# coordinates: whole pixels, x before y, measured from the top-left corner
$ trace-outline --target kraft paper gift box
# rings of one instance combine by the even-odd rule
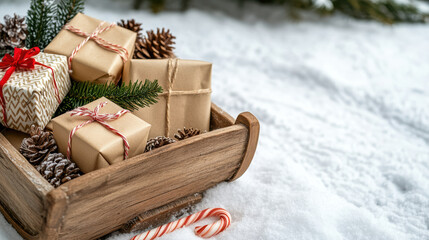
[[[190,128],[190,127],[199,129],[203,131],[209,131],[210,123],[211,95],[211,74],[212,64],[208,62],[191,60],[172,59],[150,60],[134,59],[130,61],[128,70],[124,72],[123,82],[128,83],[133,83],[137,81],[152,80],[158,80],[160,86],[162,86],[164,92],[158,96],[158,103],[132,112],[137,116],[151,124],[152,128],[149,137],[152,138],[158,136],[174,136],[178,129],[185,127]],[[169,109],[166,107],[169,103]],[[169,95],[169,88],[171,92]]]
[[[58,100],[62,100],[68,92],[71,86],[70,80],[67,67],[67,57],[53,54],[48,54],[40,52],[33,57],[36,61],[49,67],[35,65],[35,69],[16,69],[11,75],[9,79],[3,87],[2,91],[5,101],[6,123],[4,120],[4,112],[0,109],[0,123],[6,127],[26,133],[30,133],[30,129],[33,124],[43,129],[48,124],[59,105],[60,104]],[[4,77],[6,71],[0,71],[0,80]],[[58,92],[57,96],[54,85],[54,77]],[[52,75],[51,67],[55,75]]]
[[[124,66],[124,62],[118,53],[103,48],[93,40],[90,40],[81,47],[73,58],[71,66],[71,79],[78,81],[88,81],[98,83],[115,83],[120,79]],[[63,28],[47,47],[43,50],[48,53],[53,53],[63,55],[70,57],[76,47],[86,38],[75,33]],[[137,34],[130,30],[117,26],[115,26],[97,35],[97,37],[114,44],[124,47],[128,52],[128,58],[131,59],[133,54]],[[79,13],[67,24],[88,34],[93,33],[102,21]],[[110,23],[105,22],[102,26],[107,27]]]
[[[72,138],[71,151],[71,158],[85,174],[86,173],[120,162],[124,160],[124,143],[122,138],[103,126],[97,122],[93,122],[77,130]],[[105,122],[125,136],[130,145],[129,154],[129,158],[144,153],[145,148],[151,125],[142,120],[131,113],[127,113],[115,120]],[[60,152],[67,156],[68,142],[69,136],[72,130],[77,126],[89,120],[89,117],[81,116],[71,116],[69,112],[53,119],[53,133]],[[104,97],[84,106],[92,111],[102,102],[108,102],[105,106],[100,109],[99,114],[115,114],[123,109]]]

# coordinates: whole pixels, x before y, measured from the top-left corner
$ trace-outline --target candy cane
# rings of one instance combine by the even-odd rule
[[[218,234],[228,228],[231,222],[231,215],[225,209],[221,208],[210,208],[202,211],[189,216],[178,220],[161,226],[155,229],[150,230],[146,232],[133,237],[131,240],[152,240],[165,234],[172,232],[177,229],[190,225],[202,219],[213,216],[217,216],[221,219],[210,225],[200,226],[196,227],[194,232],[198,236],[205,238],[209,238]]]

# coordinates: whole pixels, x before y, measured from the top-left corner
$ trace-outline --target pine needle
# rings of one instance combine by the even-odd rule
[[[30,5],[30,9],[28,10],[26,19],[28,28],[28,35],[26,41],[26,48],[39,47],[42,49],[49,44],[54,35],[52,25],[52,21],[54,17],[53,13],[55,8],[52,2],[48,0],[32,0]]]
[[[84,0],[59,0],[58,4],[57,5],[57,12],[55,24],[55,36],[61,30],[63,26],[71,20],[77,13],[82,12],[83,12],[84,8]]]
[[[60,105],[54,116],[55,117],[81,106],[85,105],[102,97],[106,97],[113,102],[123,108],[132,111],[142,107],[147,107],[157,102],[158,94],[163,92],[162,87],[159,86],[157,80],[153,81],[145,80],[144,82],[140,81],[130,84],[123,84],[119,86],[112,84],[99,84],[88,82],[77,82],[73,81],[69,92]]]
[[[27,13],[28,36],[26,40],[26,48],[38,47],[43,50],[52,40],[66,23],[72,19],[78,12],[82,12],[84,8],[84,0],[60,0],[56,5],[54,0],[31,0],[30,8]]]

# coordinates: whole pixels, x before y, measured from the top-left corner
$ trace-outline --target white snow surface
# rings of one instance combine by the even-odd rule
[[[167,26],[177,37],[176,54],[184,59],[195,59],[213,62],[213,101],[235,117],[242,111],[250,111],[259,119],[261,126],[260,142],[252,164],[243,177],[233,183],[223,183],[207,191],[203,202],[197,205],[196,210],[214,207],[222,207],[230,211],[233,221],[229,229],[212,239],[226,240],[251,239],[429,239],[429,25],[415,24],[400,24],[389,26],[374,22],[354,20],[340,15],[324,18],[306,14],[301,21],[286,19],[283,9],[250,6],[242,13],[231,4],[227,12],[206,11],[207,7],[199,7],[182,13],[168,11],[155,15],[149,12],[128,10],[129,2],[112,1],[99,8],[91,1],[86,8],[86,14],[108,21],[116,21],[122,18],[134,18],[142,22],[145,30]],[[25,2],[1,2],[0,15],[16,12],[24,15],[29,4]],[[0,216],[0,239],[22,239],[4,219]],[[161,239],[200,239],[193,234],[193,226],[166,235]],[[133,234],[113,233],[108,240],[129,239]]]

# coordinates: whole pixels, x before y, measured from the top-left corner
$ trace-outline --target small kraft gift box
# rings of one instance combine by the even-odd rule
[[[26,133],[30,132],[31,124],[44,128],[51,119],[57,108],[70,89],[71,84],[67,67],[67,58],[64,56],[52,54],[41,53],[39,48],[36,47],[28,50],[16,48],[13,57],[7,53],[0,63],[0,82],[0,110],[0,123],[6,127]]]
[[[137,116],[151,124],[152,128],[150,134],[150,138],[158,136],[174,136],[178,129],[187,128],[196,128],[205,131],[209,131],[210,125],[211,95],[211,74],[212,64],[208,62],[192,60],[172,59],[150,60],[134,59],[130,61],[129,70],[124,72],[123,82],[128,83],[133,83],[137,81],[144,81],[145,79],[158,80],[159,84],[163,88],[164,92],[159,95],[158,103],[132,112]]]
[[[74,161],[83,172],[86,173],[120,162],[127,158],[135,156],[144,153],[145,148],[151,125],[135,116],[127,110],[123,109],[106,98],[103,97],[89,104],[64,114],[52,120],[54,137],[58,145],[59,151]]]
[[[71,79],[78,81],[88,81],[98,83],[115,83],[120,79],[124,66],[129,60],[133,54],[137,33],[127,29],[117,26],[113,23],[108,23],[79,13],[69,22],[63,28],[47,47],[43,50],[48,53],[53,53],[67,56],[69,68],[71,71]]]

